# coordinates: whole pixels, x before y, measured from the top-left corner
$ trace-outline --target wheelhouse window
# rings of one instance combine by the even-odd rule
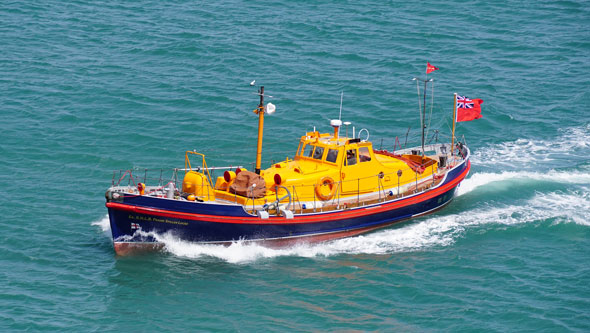
[[[357,164],[357,153],[356,149],[349,149],[351,150],[347,150],[346,164],[347,166],[351,166]]]
[[[316,147],[313,154],[313,158],[316,159],[321,160],[323,156],[324,151],[324,147],[318,146],[316,146]]]
[[[370,153],[368,147],[360,147],[359,150],[359,159],[361,163],[370,161],[371,159]]]
[[[308,157],[312,157],[313,151],[315,146],[311,145],[306,145],[303,152],[302,156]]]
[[[297,156],[300,155],[302,146],[303,146],[303,142],[300,142],[295,155]]]
[[[338,155],[338,149],[329,149],[328,152],[326,159],[327,162],[336,163]]]

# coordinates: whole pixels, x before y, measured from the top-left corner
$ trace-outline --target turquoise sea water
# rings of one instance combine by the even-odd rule
[[[384,1],[370,2],[184,2],[47,1],[21,2],[4,1],[0,5],[0,304],[0,330],[97,331],[178,331],[182,330],[291,331],[357,330],[364,331],[590,331],[590,74],[590,7],[586,1],[491,2],[473,1],[405,3]],[[329,120],[338,117],[340,92],[344,90],[343,119],[368,130],[374,143],[389,146],[411,126],[410,141],[417,143],[419,123],[415,76],[424,77],[426,60],[441,69],[428,76],[435,79],[432,129],[440,129],[439,140],[448,140],[453,92],[484,100],[483,119],[458,125],[458,135],[464,135],[473,153],[471,173],[451,205],[433,215],[359,237],[277,250],[253,245],[200,246],[169,239],[162,253],[122,258],[114,256],[103,197],[115,169],[183,167],[184,150],[206,151],[209,165],[251,164],[255,158],[257,98],[249,82],[256,79],[273,97],[278,112],[266,120],[263,163],[293,155],[298,137],[314,127],[330,132]]]

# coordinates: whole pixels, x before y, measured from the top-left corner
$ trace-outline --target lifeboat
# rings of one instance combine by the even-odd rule
[[[273,113],[276,108],[271,103],[264,105],[264,87],[259,89],[260,103],[254,111],[259,117],[258,146],[255,169],[251,171],[241,167],[208,167],[205,155],[195,151],[186,151],[184,168],[173,169],[172,181],[164,181],[159,169],[160,177],[147,177],[148,170],[129,170],[113,175],[112,186],[106,191],[106,205],[109,215],[115,252],[120,255],[162,247],[158,236],[168,233],[179,239],[191,242],[211,244],[230,244],[237,241],[258,242],[275,246],[283,246],[301,242],[318,242],[357,235],[436,211],[451,202],[458,186],[470,171],[469,148],[463,143],[452,142],[431,144],[391,151],[375,149],[365,129],[362,138],[339,135],[342,123],[339,119],[330,121],[333,132],[321,133],[317,131],[307,132],[299,138],[298,148],[292,157],[261,170],[261,153],[264,116]]]

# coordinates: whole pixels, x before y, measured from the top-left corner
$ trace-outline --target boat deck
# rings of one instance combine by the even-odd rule
[[[222,199],[218,198],[208,201],[201,201],[197,200],[192,202],[204,204],[241,206],[249,214],[254,216],[259,215],[262,210],[270,216],[300,215],[349,209],[394,201],[422,193],[440,185],[444,181],[446,174],[458,164],[464,161],[463,155],[451,155],[448,143],[427,146],[431,154],[427,156],[441,163],[441,158],[445,160],[443,166],[430,176],[422,178],[416,178],[415,182],[406,183],[393,187],[385,188],[380,186],[378,190],[367,193],[361,193],[341,195],[340,191],[341,185],[337,182],[338,189],[330,200],[322,201],[315,198],[302,198],[298,196],[296,188],[288,189],[289,195],[284,197],[277,195],[276,201],[262,205],[256,204],[254,200],[250,200],[245,204],[240,204],[236,194],[226,195]],[[186,195],[178,191],[178,171],[186,173],[187,169],[172,169],[173,174],[169,181],[165,181],[162,177],[164,170],[155,170],[160,173],[160,178],[148,178],[148,174],[154,174],[154,170],[132,170],[120,171],[120,176],[113,175],[113,183],[107,194],[115,195],[119,193],[127,196],[141,195],[137,187],[140,182],[153,181],[157,180],[157,185],[145,186],[144,195],[157,198],[163,198],[180,201],[189,201]],[[415,153],[415,147],[395,152],[399,155]],[[218,170],[231,170],[238,167],[212,167],[207,170],[211,172]],[[121,184],[125,179],[129,183],[125,186]]]

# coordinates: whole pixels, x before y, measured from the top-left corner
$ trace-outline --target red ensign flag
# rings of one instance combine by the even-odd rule
[[[428,74],[434,71],[440,69],[432,65],[428,62],[427,63],[426,74]]]
[[[481,111],[481,105],[484,101],[481,99],[470,99],[463,96],[457,96],[456,122],[469,121],[482,118]]]

